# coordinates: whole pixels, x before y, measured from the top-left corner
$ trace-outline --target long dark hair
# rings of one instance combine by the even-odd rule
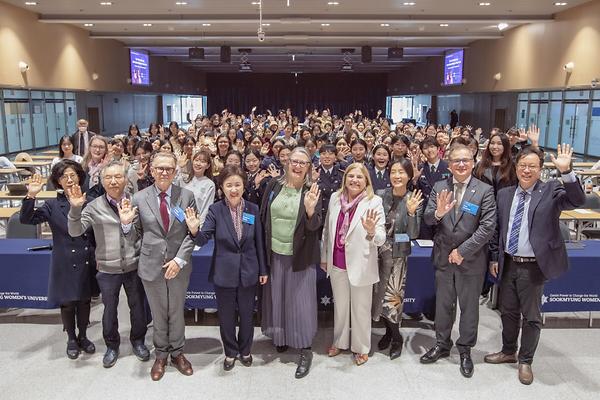
[[[501,158],[501,162],[499,170],[500,172],[500,184],[509,185],[516,181],[516,175],[515,168],[510,151],[511,147],[509,139],[507,135],[503,133],[495,133],[490,136],[487,147],[483,152],[482,157],[475,171],[475,175],[479,180],[484,174],[486,169],[492,167],[493,157],[489,149],[491,142],[494,137],[499,137],[503,146],[503,152]]]
[[[59,143],[59,158],[64,158],[64,152],[62,148],[62,144],[66,141],[69,141],[73,146],[73,140],[71,136],[67,134],[61,137]]]

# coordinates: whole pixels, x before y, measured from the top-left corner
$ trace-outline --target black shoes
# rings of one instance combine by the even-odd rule
[[[300,354],[298,366],[295,373],[295,378],[300,379],[304,377],[309,373],[312,362],[313,356],[312,351],[308,349],[301,349]]]
[[[117,361],[119,355],[119,351],[114,349],[108,348],[103,358],[103,364],[104,368],[109,368],[115,365]]]
[[[247,355],[249,356],[242,356],[240,357],[240,361],[244,367],[249,367],[252,365],[253,359],[252,355]]]
[[[438,345],[436,345],[427,352],[420,358],[420,362],[424,364],[428,364],[433,363],[437,361],[441,358],[449,357],[451,351],[443,349]]]
[[[148,349],[145,345],[144,343],[135,343],[132,348],[133,352],[138,359],[143,362],[148,361],[150,357],[150,353]]]
[[[78,344],[81,350],[88,354],[94,354],[96,349],[95,346],[86,336],[78,338]]]
[[[460,371],[463,376],[467,378],[468,378],[472,377],[474,370],[474,366],[471,357],[469,353],[462,353],[464,354],[460,354]]]
[[[378,343],[378,348],[381,352],[389,347],[392,340],[392,337],[386,333],[380,340]]]
[[[80,348],[77,340],[73,339],[69,339],[67,342],[66,354],[69,359],[77,359],[80,353]]]
[[[403,340],[402,337],[400,341],[392,341],[391,343],[390,352],[389,354],[390,360],[393,360],[400,357],[402,352],[403,344]]]
[[[235,365],[236,358],[231,358],[225,357],[223,364],[223,368],[225,371],[229,371],[233,369]]]
[[[290,346],[284,345],[282,346],[276,346],[276,350],[278,353],[282,353],[287,351],[289,347]]]

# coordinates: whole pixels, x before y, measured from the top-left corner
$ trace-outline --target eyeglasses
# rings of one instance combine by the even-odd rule
[[[105,148],[105,146],[103,145],[94,145],[90,146],[91,149],[98,150],[104,150]]]
[[[528,169],[531,171],[535,171],[541,168],[539,167],[541,166],[535,165],[517,164],[517,169],[521,171],[524,171]]]
[[[69,180],[69,179],[74,181],[78,176],[79,175],[73,174],[65,174],[60,177],[60,180]]]
[[[309,163],[309,161],[305,161],[294,159],[290,159],[289,162],[291,165],[304,167],[308,165]]]
[[[472,159],[454,159],[449,161],[454,165],[460,165],[461,163],[465,165],[473,161]]]
[[[158,172],[160,174],[165,173],[170,174],[174,172],[175,170],[175,168],[171,167],[153,167],[157,173]]]

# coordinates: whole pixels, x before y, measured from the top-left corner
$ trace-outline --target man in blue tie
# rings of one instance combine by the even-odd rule
[[[502,334],[503,347],[500,352],[486,355],[483,361],[493,364],[519,362],[518,376],[521,383],[528,385],[534,381],[531,366],[539,340],[542,322],[541,313],[541,299],[545,281],[560,276],[568,267],[567,252],[560,232],[559,219],[561,211],[574,209],[584,204],[585,196],[580,183],[571,168],[572,150],[569,146],[558,144],[557,156],[551,155],[552,161],[562,176],[562,182],[555,180],[544,182],[539,180],[545,154],[535,146],[523,148],[516,156],[516,171],[519,185],[501,189],[497,195],[498,221],[496,236],[490,245],[491,258],[490,273],[499,280],[499,305],[503,327]],[[520,349],[517,353],[521,316],[522,324]]]

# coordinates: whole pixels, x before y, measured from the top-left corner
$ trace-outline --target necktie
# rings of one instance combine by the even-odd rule
[[[377,175],[378,180],[382,180],[383,178],[382,172],[380,170],[379,172],[378,170]]]
[[[519,196],[519,200],[513,221],[510,233],[508,247],[508,254],[515,255],[518,249],[518,245],[521,225],[524,212],[525,201],[527,192],[522,191]]]
[[[165,192],[161,192],[159,195],[160,199],[160,213],[163,225],[165,232],[168,232],[169,228],[169,213],[167,204],[166,199],[167,194]]]
[[[109,204],[113,210],[117,215],[119,215],[118,210],[117,202],[113,199],[110,199],[109,202]]]
[[[435,165],[431,165],[430,170],[432,174],[435,173],[436,169]]]
[[[455,206],[455,215],[456,217],[459,213],[461,208],[461,205],[464,189],[465,184],[457,182],[456,184],[455,182],[455,197],[456,201]]]

